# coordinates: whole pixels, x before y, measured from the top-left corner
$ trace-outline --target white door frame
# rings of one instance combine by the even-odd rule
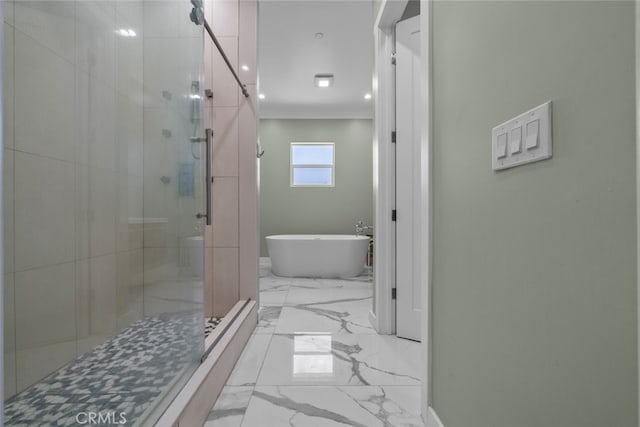
[[[421,173],[421,218],[424,224],[421,228],[422,256],[423,261],[421,275],[423,285],[422,304],[422,346],[424,358],[422,382],[422,416],[427,426],[443,426],[431,405],[432,399],[432,375],[431,371],[433,346],[432,341],[431,310],[432,274],[432,261],[433,257],[432,244],[432,154],[433,149],[432,106],[433,95],[432,86],[432,63],[433,59],[432,38],[432,0],[420,0],[421,59],[422,75],[425,77],[421,88],[422,100],[422,114],[423,119],[421,133],[421,160],[422,164]]]
[[[395,23],[395,86],[396,130],[395,159],[396,163],[395,186],[397,218],[396,223],[396,314],[396,336],[421,341],[422,320],[422,252],[422,227],[427,225],[422,220],[422,175],[421,140],[423,108],[421,90],[423,77],[420,56],[420,15]]]
[[[391,61],[394,41],[393,36],[393,26],[400,20],[408,0],[383,0],[374,24],[375,60],[373,87],[375,103],[374,110],[374,225],[376,243],[374,256],[375,306],[370,316],[372,323],[380,334],[391,334],[395,332],[395,301],[391,299],[391,290],[395,285],[395,236],[394,225],[391,219],[391,210],[395,208],[395,150],[391,142],[391,133],[395,128],[394,70]],[[431,308],[432,212],[431,207],[432,193],[431,189],[432,159],[432,53],[431,32],[432,0],[420,0],[420,32],[422,75],[425,77],[420,91],[422,95],[422,124],[420,148],[421,154],[421,216],[415,220],[421,222],[421,257],[424,261],[420,273],[423,285],[422,302],[422,389],[422,417],[428,427],[441,425],[431,406],[431,355],[433,347],[431,341]]]
[[[373,81],[374,109],[373,160],[374,216],[375,249],[374,254],[374,274],[375,290],[373,311],[369,313],[371,322],[380,334],[395,334],[395,302],[391,298],[391,292],[395,285],[395,225],[391,218],[391,213],[395,206],[395,149],[391,141],[391,132],[395,130],[395,108],[394,71],[391,61],[394,48],[394,25],[401,17],[408,0],[383,0],[374,24],[375,61]]]

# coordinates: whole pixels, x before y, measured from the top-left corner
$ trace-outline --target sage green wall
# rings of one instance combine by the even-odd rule
[[[304,119],[261,119],[259,127],[259,138],[265,153],[260,162],[260,187],[261,256],[268,256],[264,236],[276,234],[354,234],[356,221],[363,220],[367,226],[372,224],[373,207],[372,172],[372,121],[362,119]],[[290,188],[290,142],[335,142],[335,188]]]
[[[638,425],[636,292],[634,2],[546,1],[534,2],[436,1],[433,10],[434,149],[433,154],[433,406],[446,427],[634,427]],[[491,170],[490,132],[494,126],[548,100],[553,100],[553,159],[496,173]]]

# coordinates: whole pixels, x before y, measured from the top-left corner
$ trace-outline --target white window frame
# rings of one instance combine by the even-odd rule
[[[335,187],[335,142],[290,142],[290,187],[299,188],[330,188]],[[332,164],[293,164],[293,152],[294,146],[300,146],[303,145],[310,145],[323,146],[332,145]],[[316,185],[302,185],[294,183],[294,168],[331,168],[331,184],[329,185],[320,184]]]

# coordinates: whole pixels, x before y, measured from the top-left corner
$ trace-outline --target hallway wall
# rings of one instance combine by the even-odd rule
[[[268,256],[264,236],[277,234],[355,234],[355,225],[359,219],[367,225],[372,225],[373,203],[372,172],[372,121],[364,119],[308,119],[261,119],[259,130],[260,141],[265,151],[260,164],[261,184],[261,256]],[[290,183],[290,142],[335,142],[335,188],[291,188]]]
[[[436,1],[433,8],[434,78],[433,227],[433,406],[446,427],[637,426],[636,251],[634,77],[634,2],[456,2]],[[553,159],[499,172],[491,171],[491,128],[547,100],[553,100]]]

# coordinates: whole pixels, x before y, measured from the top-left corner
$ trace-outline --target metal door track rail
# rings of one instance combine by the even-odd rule
[[[190,16],[191,21],[198,25],[203,24],[205,28],[225,62],[241,89],[244,96],[248,99],[249,94],[245,85],[241,81],[216,37],[206,19],[202,7],[202,0],[191,0],[193,7]]]

